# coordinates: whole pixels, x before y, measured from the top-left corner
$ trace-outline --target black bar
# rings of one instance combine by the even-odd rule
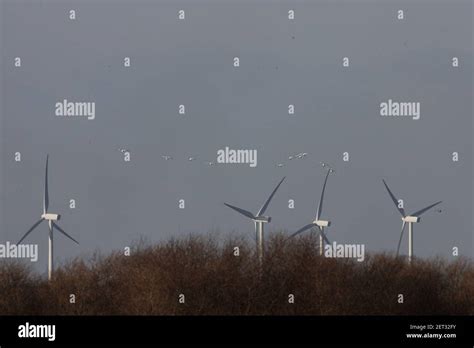
[[[102,344],[185,344],[262,343],[296,344],[309,343],[340,344],[424,344],[432,346],[438,344],[457,345],[461,344],[472,347],[474,340],[474,317],[430,316],[321,316],[254,317],[208,316],[204,317],[172,316],[56,316],[33,317],[25,316],[2,316],[0,320],[0,347],[6,347],[10,344],[34,344],[51,343],[45,338],[18,338],[19,326],[26,323],[40,325],[55,325],[55,338],[54,343],[71,344],[97,343]],[[419,334],[455,334],[456,338],[407,338],[407,334]],[[423,331],[414,328],[410,329],[410,325],[425,326]],[[437,325],[456,325],[456,328],[450,328]]]

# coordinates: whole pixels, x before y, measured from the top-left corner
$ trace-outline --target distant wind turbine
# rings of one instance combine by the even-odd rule
[[[408,247],[408,262],[412,262],[413,252],[413,223],[417,223],[421,221],[420,216],[427,211],[443,202],[439,201],[409,215],[406,214],[404,208],[399,207],[399,202],[389,188],[384,179],[383,181],[384,185],[397,209],[402,217],[402,225],[400,237],[397,249],[397,257],[399,254],[399,252],[403,235],[404,233],[406,223],[408,223],[409,228]]]
[[[60,220],[60,215],[48,212],[49,203],[48,180],[48,161],[49,157],[48,154],[46,159],[45,180],[44,186],[43,209],[43,213],[40,218],[25,234],[19,241],[17,245],[21,243],[32,231],[44,221],[48,221],[49,231],[49,242],[48,265],[48,280],[51,280],[53,269],[53,230],[55,229],[76,243],[79,244],[76,240],[66,233],[55,221]]]
[[[268,223],[271,222],[271,217],[263,215],[276,192],[282,183],[286,179],[283,177],[265,202],[257,213],[256,215],[248,211],[226,203],[223,204],[236,211],[242,215],[254,221],[256,236],[257,252],[260,264],[262,264],[263,260],[264,242],[264,223]]]
[[[328,169],[324,182],[319,202],[317,209],[315,220],[309,224],[304,226],[290,236],[289,238],[295,237],[297,235],[305,231],[310,230],[316,227],[319,229],[319,247],[320,255],[323,255],[324,246],[324,242],[331,244],[324,232],[324,228],[330,226],[331,222],[327,220],[322,220],[321,217],[323,205],[324,196],[328,178],[331,173],[335,173],[333,169]],[[326,167],[327,165],[322,166]]]

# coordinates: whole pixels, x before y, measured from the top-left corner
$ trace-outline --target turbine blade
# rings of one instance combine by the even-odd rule
[[[37,226],[45,219],[42,218],[34,224],[25,234],[19,241],[17,244],[17,245],[21,243]]]
[[[48,182],[48,164],[49,156],[48,154],[46,160],[45,177],[44,194],[43,209],[43,213],[46,213],[48,209],[49,205],[49,201]]]
[[[383,182],[389,194],[397,209],[404,218],[406,215],[406,214],[403,208],[399,208],[398,203],[399,205],[398,201],[389,188],[384,179]]]
[[[404,232],[406,224],[405,220],[402,225],[400,237],[397,249],[397,257],[399,256],[399,252],[402,240],[402,239]]]
[[[257,214],[257,216],[260,216],[265,213],[266,210],[271,200],[281,184],[285,179],[285,177],[284,176],[275,188],[264,204],[260,209]]]
[[[315,227],[313,226],[317,226],[316,225],[312,223],[307,225],[306,225],[288,237],[289,238],[287,239],[292,238],[301,233],[309,229]]]
[[[225,203],[223,204],[230,208],[249,218],[251,219],[255,219],[255,216],[250,212],[232,205]]]
[[[421,215],[435,206],[443,202],[441,201],[439,201],[435,203],[414,213],[410,215],[418,217],[421,216]]]
[[[319,220],[322,212],[323,202],[326,186],[329,174],[330,174],[330,171],[328,170],[326,175],[322,190],[320,199],[318,207],[316,214],[316,220]]]
[[[327,244],[330,244],[330,241],[329,240],[323,231],[321,227],[318,229],[320,229],[320,233],[322,236],[324,240]]]
[[[69,235],[60,227],[55,223],[53,221],[52,226],[53,224],[53,228],[55,228],[60,232],[62,233],[67,237],[73,241],[77,244],[79,244],[79,242],[77,241]]]

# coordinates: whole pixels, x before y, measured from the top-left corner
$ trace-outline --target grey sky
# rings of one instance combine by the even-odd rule
[[[472,256],[472,1],[324,1],[271,2],[227,1],[50,1],[34,2],[0,0],[2,78],[1,83],[1,201],[0,241],[17,241],[41,214],[45,154],[50,153],[50,181],[51,211],[63,214],[61,226],[82,243],[79,247],[60,235],[55,238],[57,261],[98,250],[106,252],[126,246],[143,235],[154,241],[217,229],[224,235],[233,233],[254,238],[253,225],[223,205],[224,201],[256,212],[281,177],[288,176],[267,211],[273,218],[266,231],[285,229],[291,232],[312,220],[325,174],[318,164],[323,160],[335,166],[336,174],[329,179],[323,217],[333,221],[327,237],[342,243],[364,243],[370,251],[396,250],[401,221],[381,182],[384,177],[396,195],[404,199],[408,213],[442,199],[442,212],[429,211],[415,227],[415,254],[420,256],[449,255],[453,246],[459,246],[461,254]],[[258,149],[258,166],[236,165],[206,166],[203,161],[215,161],[218,148]],[[96,120],[58,118],[54,114],[54,104],[65,99],[73,101],[96,101]],[[421,120],[380,117],[379,103],[389,100],[421,102]],[[25,241],[40,244],[39,270],[45,271],[47,251],[47,229],[45,224]],[[131,149],[132,162],[124,163],[118,147]],[[305,160],[287,161],[289,154],[309,152]],[[186,20],[177,21],[177,10],[186,9]],[[77,19],[71,22],[67,17],[69,9],[77,10]],[[287,20],[287,9],[296,9],[296,20]],[[132,68],[123,68],[123,57],[131,56]],[[19,55],[23,67],[15,70],[12,60]],[[22,152],[22,163],[13,162],[13,152]],[[287,115],[288,104],[296,104],[296,115]],[[178,104],[186,105],[186,116],[178,116]],[[405,9],[405,20],[396,19],[396,10]],[[342,57],[350,57],[350,68],[342,68]],[[69,210],[67,201],[77,199],[77,209]],[[240,69],[232,66],[234,55],[241,59]],[[453,163],[450,156],[458,150],[461,161]],[[186,210],[177,209],[180,198],[186,199]],[[451,59],[459,56],[460,67],[452,68]],[[342,152],[350,152],[350,162],[342,162]],[[295,210],[288,209],[288,199],[295,199]],[[173,155],[174,161],[163,161],[162,154]],[[187,162],[188,156],[197,156],[197,161]],[[280,162],[287,164],[282,169],[275,166]]]

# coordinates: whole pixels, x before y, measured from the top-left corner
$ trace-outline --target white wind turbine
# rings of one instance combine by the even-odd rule
[[[324,232],[324,228],[330,226],[331,222],[327,220],[322,220],[321,216],[323,205],[324,196],[328,178],[331,173],[335,173],[333,169],[329,168],[326,175],[323,186],[316,214],[315,220],[309,224],[304,226],[290,236],[289,239],[307,230],[314,229],[316,226],[319,230],[319,247],[320,255],[323,255],[324,246],[324,242],[331,244]],[[323,167],[326,167],[327,165],[323,163]]]
[[[48,221],[49,231],[49,243],[48,266],[48,280],[51,280],[53,269],[53,230],[56,229],[57,230],[76,243],[79,244],[79,243],[65,232],[55,221],[60,220],[60,215],[48,212],[49,203],[48,180],[48,160],[49,156],[47,155],[46,161],[45,178],[44,188],[43,207],[43,213],[40,218],[25,234],[20,240],[17,245],[21,243],[34,229],[44,221]]]
[[[409,231],[408,242],[408,262],[412,262],[413,252],[413,223],[417,223],[421,221],[420,217],[421,215],[442,202],[443,201],[439,201],[409,215],[406,215],[404,208],[400,207],[399,202],[389,188],[385,180],[382,180],[389,194],[397,209],[402,216],[402,225],[400,237],[397,249],[397,257],[399,254],[399,252],[403,235],[404,234],[405,226],[408,222]]]
[[[271,217],[263,215],[268,207],[268,206],[274,195],[286,177],[283,177],[266,201],[255,215],[248,211],[226,203],[223,204],[248,218],[254,221],[256,234],[257,254],[261,265],[263,261],[263,257],[264,245],[263,247],[264,239],[264,223],[268,223],[271,222]]]

